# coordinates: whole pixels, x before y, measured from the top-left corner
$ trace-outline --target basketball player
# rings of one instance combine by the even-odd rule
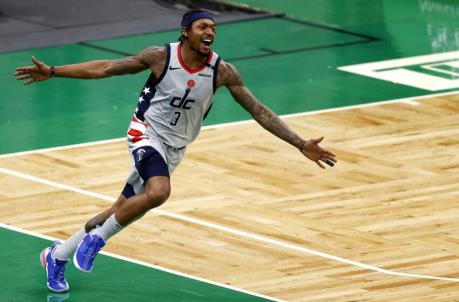
[[[181,23],[181,36],[178,43],[167,44],[163,47],[150,47],[133,56],[115,60],[99,60],[70,65],[49,66],[33,57],[33,66],[17,68],[16,76],[18,80],[27,80],[25,84],[61,77],[84,79],[99,79],[117,75],[134,74],[149,69],[151,73],[142,90],[127,134],[128,148],[134,164],[122,193],[111,207],[88,221],[85,226],[63,243],[57,242],[41,252],[41,260],[47,272],[47,285],[50,290],[56,292],[68,291],[69,286],[64,276],[66,263],[73,257],[74,265],[83,272],[91,272],[95,256],[106,243],[108,239],[151,209],[159,206],[167,200],[171,191],[170,176],[184,156],[187,145],[194,141],[200,130],[202,121],[210,110],[216,89],[226,86],[234,98],[260,125],[273,134],[298,149],[301,153],[320,167],[325,169],[323,162],[333,166],[336,161],[334,154],[323,149],[318,145],[323,138],[304,140],[290,129],[286,124],[269,109],[261,103],[256,98],[244,84],[241,76],[234,66],[222,60],[211,48],[216,36],[216,23],[213,15],[207,11],[191,10],[184,14]]]

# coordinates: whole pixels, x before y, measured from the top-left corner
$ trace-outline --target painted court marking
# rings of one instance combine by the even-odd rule
[[[247,290],[235,287],[230,285],[217,282],[209,280],[195,276],[187,274],[163,267],[134,259],[127,257],[115,254],[109,252],[101,251],[100,253],[107,256],[129,262],[162,271],[191,279],[225,288],[235,291],[258,297],[277,302],[286,302],[286,301],[271,297]],[[13,231],[36,237],[43,239],[48,240],[54,241],[59,239],[53,237],[22,229],[18,227],[13,226],[0,223],[0,227]]]
[[[406,100],[404,101],[401,102],[411,105],[416,106],[422,105],[420,103],[412,100]]]
[[[450,89],[457,89],[459,86],[459,81],[456,77],[457,73],[442,69],[433,67],[434,66],[446,66],[450,68],[457,68],[459,65],[459,51],[452,51],[450,52],[438,53],[425,55],[386,60],[346,66],[337,67],[338,69],[344,71],[391,82],[397,84],[401,84],[426,90],[435,91]],[[449,78],[442,77],[420,71],[409,70],[409,66],[418,66],[422,69],[433,70],[441,73],[448,74]]]
[[[389,275],[423,279],[440,280],[452,282],[459,282],[459,278],[453,278],[414,274],[388,270],[374,266],[310,249],[286,242],[235,229],[182,215],[168,212],[163,210],[153,209],[152,212],[165,216],[218,230],[284,248],[316,256],[351,265],[377,272]],[[26,174],[18,172],[8,169],[0,168],[0,173],[6,174],[70,191],[107,201],[113,202],[117,199],[113,197],[89,191]],[[415,104],[414,100],[456,94],[459,90],[443,93],[426,95],[422,96],[392,100],[344,107],[329,109],[286,115],[281,117],[286,118],[295,116],[312,115],[322,113],[376,106],[384,104],[401,102]],[[65,149],[95,145],[124,140],[123,139],[117,139],[81,144],[14,153],[2,155],[0,158]],[[204,127],[205,128],[218,128],[255,122],[252,120],[230,123]]]

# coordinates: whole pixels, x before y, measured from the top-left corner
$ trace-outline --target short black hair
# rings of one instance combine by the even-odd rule
[[[182,22],[189,16],[194,13],[206,12],[210,13],[209,11],[201,9],[191,9],[187,11],[182,15],[182,19],[181,22]],[[181,44],[185,38],[182,33],[178,39],[179,42],[180,40]]]

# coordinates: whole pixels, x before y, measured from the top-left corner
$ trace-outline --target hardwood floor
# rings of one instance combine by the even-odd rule
[[[285,118],[286,122],[299,133],[307,137],[325,136],[322,146],[336,153],[339,163],[333,168],[322,170],[306,159],[295,149],[274,137],[254,123],[204,129],[197,141],[188,148],[186,157],[172,177],[173,196],[159,209],[273,240],[355,261],[391,271],[459,279],[459,95],[417,100],[418,106],[401,102]],[[322,257],[267,241],[257,240],[154,212],[150,213],[111,239],[104,250],[261,293],[288,301],[459,301],[459,282],[391,275]],[[80,228],[84,222],[111,204],[106,201],[0,172],[0,222],[64,239]],[[116,198],[122,188],[131,165],[124,141],[2,158],[0,167]]]

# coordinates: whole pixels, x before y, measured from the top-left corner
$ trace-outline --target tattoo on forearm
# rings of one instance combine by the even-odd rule
[[[235,86],[230,91],[233,96],[247,111],[251,113],[254,119],[265,129],[278,137],[300,149],[303,141],[298,135],[289,128],[287,124],[283,121],[268,108],[259,102],[245,86]]]
[[[107,68],[106,72],[111,75],[119,75],[135,73],[145,70],[147,67],[133,57],[128,57],[120,59],[111,61],[111,63],[109,68]]]
[[[269,109],[262,105],[261,112],[255,119],[260,123],[260,125],[267,130],[283,140],[293,145],[300,150],[303,144],[303,140],[295,133],[289,128],[287,124],[276,115]]]
[[[164,47],[152,46],[141,51],[136,55],[116,60],[111,61],[109,67],[106,71],[109,75],[116,75],[131,74],[140,72],[150,68],[153,64],[157,64],[164,61],[166,52]]]

